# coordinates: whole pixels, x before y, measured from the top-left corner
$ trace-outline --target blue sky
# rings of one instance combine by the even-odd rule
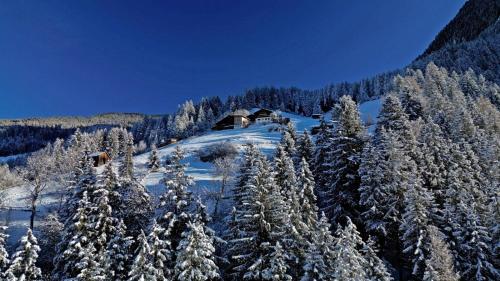
[[[87,115],[105,112],[167,113],[175,110],[178,104],[187,99],[197,101],[204,96],[240,94],[245,90],[257,86],[294,86],[311,89],[342,81],[354,81],[382,72],[405,66],[423,51],[435,36],[458,11],[465,1],[434,0],[326,1],[215,1],[61,1],[13,0],[0,2],[0,118],[10,118],[65,115]]]

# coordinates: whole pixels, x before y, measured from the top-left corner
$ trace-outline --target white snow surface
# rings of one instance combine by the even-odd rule
[[[186,173],[193,178],[195,183],[191,190],[195,195],[199,195],[207,205],[209,212],[213,210],[212,193],[219,190],[218,178],[214,174],[214,168],[212,164],[203,162],[197,157],[197,151],[215,144],[228,141],[235,145],[242,151],[245,144],[252,143],[258,146],[267,157],[272,157],[276,144],[281,140],[281,133],[278,129],[281,125],[270,123],[272,124],[252,124],[246,128],[217,131],[209,131],[201,135],[191,137],[158,149],[158,153],[163,167],[165,159],[169,157],[176,147],[180,146],[185,152],[184,162],[188,165]],[[21,210],[27,206],[27,191],[21,186],[8,189],[5,194],[4,209],[0,209],[0,224],[8,223],[9,227],[8,232],[10,236],[8,242],[12,247],[24,233],[29,223],[29,212]],[[165,192],[165,187],[160,183],[165,169],[161,168],[158,172],[150,173],[147,167],[149,152],[134,156],[134,171],[136,176],[156,199]],[[37,217],[37,223],[52,209],[56,208],[59,201],[61,189],[53,185],[49,185],[41,200]],[[282,117],[290,118],[294,125],[299,136],[305,129],[309,130],[313,127],[319,125],[319,120],[288,113],[281,113]],[[362,118],[365,122],[370,116],[375,122],[381,107],[381,100],[373,100],[359,105]],[[331,114],[325,114],[326,119],[331,118]],[[99,167],[98,173],[102,172],[103,168]],[[223,202],[220,209],[225,207]]]

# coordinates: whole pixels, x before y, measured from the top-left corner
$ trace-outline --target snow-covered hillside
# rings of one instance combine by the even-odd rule
[[[185,161],[189,166],[186,173],[194,178],[195,184],[192,189],[194,193],[200,195],[211,210],[211,203],[207,194],[219,188],[218,178],[214,174],[213,164],[202,162],[195,153],[199,150],[215,144],[228,141],[235,145],[241,150],[246,143],[252,143],[256,145],[267,155],[271,157],[274,150],[281,137],[281,133],[276,129],[280,126],[276,124],[252,124],[248,128],[218,131],[209,131],[199,136],[195,136],[182,140],[177,143],[163,147],[157,151],[162,162],[172,153],[176,146],[180,146],[185,152]],[[26,207],[27,191],[20,186],[8,189],[5,195],[5,209],[0,211],[0,220],[9,224],[10,243],[15,243],[24,232],[29,222],[29,212],[23,211]],[[136,176],[149,191],[156,198],[164,192],[164,187],[159,183],[163,176],[163,169],[154,173],[149,173],[147,167],[149,152],[134,157],[134,165]],[[59,204],[61,195],[57,186],[49,185],[41,201],[39,209],[38,220],[51,210],[56,208]],[[315,126],[319,125],[319,120],[288,113],[282,113],[283,117],[289,118],[294,124],[298,133],[308,130]],[[375,121],[381,106],[380,100],[373,100],[360,105],[361,116],[364,121],[371,119]],[[331,118],[329,113],[324,118]]]

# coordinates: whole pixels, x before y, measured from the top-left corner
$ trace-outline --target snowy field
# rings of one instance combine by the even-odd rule
[[[201,162],[197,156],[197,151],[215,144],[228,141],[235,145],[241,150],[245,144],[252,143],[258,146],[262,152],[271,157],[277,144],[281,138],[281,132],[270,129],[278,128],[279,124],[252,124],[247,128],[218,131],[210,131],[203,135],[191,137],[159,149],[158,154],[162,162],[179,146],[185,151],[185,163],[188,164],[187,174],[194,178],[195,183],[192,189],[193,193],[201,196],[207,205],[210,212],[213,208],[208,194],[218,190],[220,186],[218,179],[214,174],[213,164]],[[5,209],[0,210],[0,222],[9,224],[8,232],[11,236],[8,241],[9,244],[15,243],[24,232],[29,223],[29,212],[23,211],[26,206],[27,191],[20,186],[8,189],[5,195]],[[163,168],[154,173],[149,173],[147,167],[149,152],[134,157],[134,168],[136,176],[156,199],[165,191],[160,182],[163,177]],[[48,212],[57,208],[60,201],[60,195],[57,186],[49,185],[42,198],[37,216],[38,221]],[[283,117],[289,118],[294,124],[299,136],[305,129],[309,130],[313,127],[319,125],[319,120],[287,113],[282,113]],[[381,100],[373,100],[360,105],[361,114],[363,121],[370,119],[375,121],[381,106]],[[224,209],[223,203],[220,209]],[[374,128],[371,125],[370,131]],[[329,114],[324,118],[329,118]],[[98,172],[103,170],[98,168]]]

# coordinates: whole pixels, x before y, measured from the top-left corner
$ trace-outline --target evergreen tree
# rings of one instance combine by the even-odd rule
[[[6,226],[0,226],[0,272],[2,272],[2,273],[6,270],[9,263],[9,257],[8,253],[5,248],[6,241],[8,237],[8,236],[5,232],[7,228]],[[2,276],[0,273],[0,278],[1,280]]]
[[[178,253],[175,269],[176,280],[194,281],[209,280],[215,280],[220,278],[219,270],[214,261],[214,256],[215,249],[213,245],[213,240],[205,233],[203,224],[198,220],[188,223],[188,228],[183,234],[183,239],[181,240],[177,249]]]
[[[402,261],[399,239],[399,226],[402,220],[402,215],[404,211],[404,196],[410,185],[414,184],[417,169],[415,163],[408,155],[404,148],[404,145],[398,139],[398,133],[391,131],[386,131],[383,129],[379,131],[378,142],[374,148],[370,143],[363,152],[363,161],[360,166],[359,172],[361,177],[360,194],[360,204],[364,211],[362,215],[364,226],[368,233],[374,236],[381,247],[383,255],[392,263],[397,264]]]
[[[157,172],[160,166],[160,161],[158,155],[158,151],[156,145],[153,144],[151,148],[151,150],[149,158],[148,166],[151,172]]]
[[[383,261],[378,257],[377,253],[377,249],[374,241],[370,238],[367,243],[364,243],[362,249],[360,250],[364,257],[366,261],[365,269],[367,276],[367,280],[382,281],[389,281],[393,280],[386,267]]]
[[[333,276],[334,280],[365,280],[366,276],[365,265],[368,263],[358,249],[364,244],[355,226],[347,216],[346,221],[346,226],[337,230],[333,245],[333,254],[334,258],[333,267]]]
[[[112,216],[116,218],[122,218],[122,203],[123,205],[122,198],[122,194],[120,194],[120,188],[119,181],[116,174],[113,170],[113,165],[110,163],[105,166],[103,176],[103,183],[104,187],[108,192],[108,196],[109,204],[112,210]]]
[[[301,207],[302,219],[306,226],[312,231],[316,226],[318,219],[318,208],[316,204],[317,200],[314,192],[315,184],[313,176],[306,159],[302,157],[302,161],[299,168],[298,178],[297,181],[300,188],[299,197],[299,203]]]
[[[324,198],[326,198],[326,194],[328,193],[331,182],[333,182],[332,165],[334,161],[332,153],[333,153],[333,149],[332,138],[333,140],[332,132],[327,123],[323,118],[320,122],[319,131],[316,140],[316,147],[314,155],[313,165],[316,185],[316,191],[319,199],[318,206],[322,209],[326,206]]]
[[[130,133],[127,137],[126,147],[124,155],[123,161],[120,167],[120,174],[121,178],[132,180],[134,178],[133,169],[133,161],[132,157],[134,149],[133,144],[133,137]]]
[[[165,280],[160,273],[161,271],[154,267],[152,263],[150,254],[151,250],[150,246],[148,243],[146,236],[142,230],[141,231],[137,239],[138,246],[136,251],[135,258],[131,267],[128,280],[131,281],[144,281],[148,280],[154,281],[161,280]]]
[[[405,210],[403,214],[403,219],[400,228],[402,235],[401,240],[403,244],[403,253],[407,254],[410,262],[412,274],[416,276],[420,279],[423,275],[423,271],[425,267],[425,262],[429,253],[427,226],[431,223],[430,220],[432,219],[434,206],[433,198],[430,192],[423,187],[419,182],[414,182],[408,189],[405,195]],[[418,181],[418,177],[414,180]]]
[[[281,138],[280,145],[283,147],[287,154],[288,155],[291,157],[295,157],[297,154],[296,146],[295,145],[295,141],[289,131],[284,131]]]
[[[401,101],[402,106],[405,112],[408,116],[410,120],[415,120],[424,116],[424,101],[422,96],[420,92],[421,90],[419,85],[417,81],[413,77],[409,77],[405,79],[401,76],[397,75],[395,79],[395,90],[399,97]]]
[[[89,222],[92,226],[92,243],[101,256],[104,256],[108,244],[117,230],[115,229],[119,222],[118,219],[113,216],[112,209],[109,203],[109,192],[106,186],[99,186],[93,195],[93,202],[90,202],[91,206],[91,212],[89,215]]]
[[[384,101],[378,119],[376,131],[376,134],[380,134],[380,130],[383,128],[387,131],[395,131],[400,132],[400,138],[404,140],[405,139],[411,139],[408,135],[410,131],[409,126],[408,117],[403,108],[399,99],[394,95],[388,95]]]
[[[285,237],[293,237],[293,235],[285,231],[292,231],[290,220],[286,218],[285,211],[287,207],[283,197],[275,181],[268,162],[266,159],[260,159],[253,168],[252,175],[246,185],[248,192],[247,201],[243,204],[247,205],[246,213],[243,214],[248,227],[248,231],[245,230],[247,238],[254,241],[253,246],[248,248],[240,253],[249,257],[247,266],[243,268],[244,272],[243,278],[252,280],[263,278],[264,270],[269,261],[272,250],[272,246],[275,242],[280,240],[285,241]],[[290,248],[296,248],[295,240],[291,239],[290,244]]]
[[[294,143],[297,143],[297,139],[298,140],[294,124],[292,123],[294,122],[288,122],[287,124],[286,131],[290,136]],[[291,152],[289,151],[288,151],[289,153]],[[292,155],[294,154],[289,154]]]
[[[93,166],[93,160],[89,157],[90,151],[86,144],[85,150],[82,154],[77,166],[73,172],[73,178],[72,185],[68,189],[70,193],[60,213],[61,219],[65,224],[65,228],[68,222],[70,225],[72,220],[75,214],[78,207],[79,201],[82,197],[83,192],[87,191],[90,196],[95,189],[97,181],[97,176],[95,170]]]
[[[267,280],[280,281],[287,280],[291,281],[293,277],[286,273],[290,270],[286,262],[287,259],[289,259],[278,241],[273,248],[268,266],[268,268],[264,269],[262,279]]]
[[[443,235],[436,227],[432,226],[427,226],[427,232],[428,236],[430,245],[429,257],[425,260],[425,268],[422,280],[427,281],[459,281],[459,276],[455,271],[453,266],[454,262],[453,257],[447,245],[443,239]]]
[[[331,157],[333,161],[331,169],[333,175],[332,182],[326,193],[322,210],[330,217],[333,224],[335,225],[342,222],[342,218],[347,216],[354,220],[356,224],[361,225],[359,210],[359,192],[360,178],[358,174],[360,155],[363,149],[365,133],[356,103],[348,96],[343,96],[335,110],[334,118],[337,122],[333,130],[333,134],[332,145],[333,149]]]
[[[188,222],[191,220],[192,215],[189,209],[192,201],[191,194],[188,189],[193,183],[193,178],[185,174],[186,165],[180,162],[183,160],[184,156],[183,152],[179,146],[177,146],[170,160],[170,164],[166,168],[166,173],[164,179],[164,183],[167,189],[160,199],[160,211],[161,213],[157,223],[167,230],[166,231],[169,235],[167,239],[170,241],[172,250],[177,248],[182,237],[182,233],[186,230]],[[175,260],[176,253],[172,253],[173,255],[172,260]]]
[[[330,225],[324,213],[323,213],[314,231],[307,249],[306,257],[304,265],[304,274],[301,279],[302,281],[323,280],[333,280],[333,274],[334,270],[333,266],[334,258],[334,239],[330,232]]]
[[[476,202],[472,202],[466,203],[468,199],[461,199],[459,202],[452,220],[451,227],[455,242],[455,248],[457,253],[456,260],[458,263],[461,275],[464,280],[495,280],[500,278],[500,274],[491,262],[492,261],[491,244],[491,237],[487,228],[483,225],[482,221],[477,212]]]
[[[304,130],[303,134],[302,135],[299,139],[297,145],[297,158],[300,159],[304,158],[308,163],[311,166],[314,155],[314,144],[307,130]]]
[[[41,269],[36,266],[36,264],[40,248],[38,245],[36,237],[32,233],[31,229],[28,229],[27,234],[21,238],[20,245],[17,250],[12,257],[12,261],[8,269],[5,273],[6,279],[10,281],[19,280],[34,281],[41,280]]]
[[[247,144],[244,151],[237,181],[232,190],[233,209],[229,221],[229,229],[227,235],[228,246],[225,254],[229,260],[229,265],[228,274],[233,281],[242,278],[242,272],[251,257],[251,253],[247,252],[253,246],[255,242],[252,238],[252,234],[256,232],[255,225],[246,223],[251,220],[250,207],[246,204],[251,201],[249,190],[246,187],[247,182],[250,180],[257,164],[263,157],[260,151],[252,144]]]
[[[172,276],[172,272],[168,266],[171,262],[171,255],[170,241],[166,240],[166,237],[168,237],[168,234],[165,229],[158,224],[155,220],[151,229],[148,239],[151,250],[150,251],[152,262],[155,268],[161,271],[161,275],[167,279],[168,279]]]
[[[120,281],[127,280],[128,272],[128,267],[131,257],[132,257],[131,252],[132,245],[134,241],[132,237],[126,237],[126,227],[122,220],[120,220],[115,228],[114,227],[115,232],[112,236],[108,244],[106,254],[106,262],[108,263],[108,267],[109,277],[116,281]]]
[[[88,191],[84,191],[78,205],[77,211],[72,220],[65,225],[62,242],[58,245],[58,254],[55,259],[55,267],[53,273],[55,279],[66,279],[75,278],[79,276],[100,276],[104,278],[105,268],[103,262],[98,254],[94,244],[95,234],[93,231],[93,225],[89,218],[92,216],[92,204],[89,202]]]

